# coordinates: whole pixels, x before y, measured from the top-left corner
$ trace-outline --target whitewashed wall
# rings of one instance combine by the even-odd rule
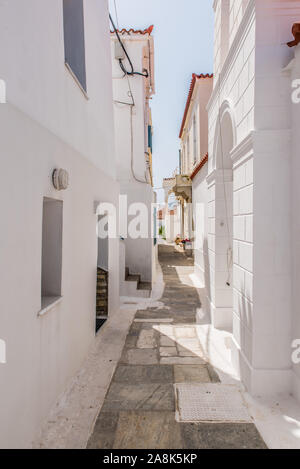
[[[253,316],[252,387],[258,390],[291,391],[291,246],[291,206],[290,181],[291,173],[290,150],[290,106],[291,98],[288,78],[282,75],[282,68],[289,62],[292,52],[285,44],[291,37],[291,27],[300,15],[300,2],[256,2],[257,29],[256,37],[255,124],[256,132],[253,139],[254,159],[254,223],[253,232],[254,242],[253,263],[255,272],[253,286],[254,303]],[[269,370],[265,374],[262,369]]]
[[[218,262],[222,260],[217,251],[217,230],[226,216],[217,197],[218,181],[223,180],[217,142],[221,140],[219,127],[228,129],[228,115],[233,129],[233,147],[231,151],[227,148],[225,157],[231,156],[233,170],[227,158],[226,175],[229,181],[232,170],[233,188],[233,306],[234,362],[249,390],[254,393],[291,391],[291,259],[290,238],[291,234],[290,193],[290,94],[287,78],[282,76],[282,68],[288,63],[291,52],[286,43],[291,37],[291,26],[299,17],[300,2],[257,1],[249,0],[246,6],[237,1],[235,11],[231,2],[231,46],[223,66],[220,80],[215,82],[214,93],[209,106],[209,171],[211,210],[212,218],[210,224],[215,237],[210,254],[211,263],[217,268]],[[220,308],[217,325],[229,326],[225,309]],[[244,15],[241,17],[241,8],[245,6]],[[228,306],[225,294],[223,305]],[[218,310],[219,304],[211,304]]]
[[[23,2],[16,0],[9,2],[2,0],[0,4],[0,35],[3,52],[1,60],[1,74],[7,85],[7,98],[10,103],[50,130],[55,135],[70,145],[110,176],[115,176],[115,162],[114,157],[105,160],[104,155],[114,155],[114,142],[111,138],[112,134],[113,116],[111,108],[111,74],[106,73],[111,62],[109,44],[110,39],[106,33],[109,26],[107,20],[107,0],[84,0],[87,83],[88,87],[87,94],[90,99],[86,100],[64,64],[63,17],[63,2],[59,0],[30,0]],[[104,113],[99,111],[101,107],[108,111]],[[101,147],[102,154],[98,153]]]
[[[229,15],[229,45],[230,47],[237,33],[240,24],[242,20],[249,0],[230,0],[230,4],[229,6],[230,10]]]
[[[248,169],[247,181],[245,176],[246,166],[251,168],[251,161],[239,163],[234,170],[231,160],[230,150],[245,138],[254,127],[254,62],[255,28],[254,15],[250,14],[240,32],[239,47],[231,48],[230,55],[226,59],[222,72],[222,80],[215,80],[214,92],[209,105],[209,172],[211,176],[209,181],[210,193],[210,237],[209,250],[211,261],[211,284],[215,286],[212,290],[211,302],[216,325],[228,327],[232,326],[232,285],[229,288],[226,284],[228,277],[227,249],[234,247],[234,277],[231,281],[234,292],[235,302],[239,299],[246,300],[244,282],[238,282],[239,278],[243,280],[244,276],[252,274],[252,265],[246,260],[249,254],[251,260],[251,238],[244,233],[246,221],[250,224],[253,211],[252,203],[253,177]],[[222,140],[226,139],[226,132],[233,132],[232,140],[223,157],[227,162],[225,180],[227,203],[227,211],[224,201],[224,174],[221,170],[223,163],[221,159],[220,148],[225,142],[219,145],[219,151],[217,155],[217,147],[220,140],[220,124],[222,129]],[[226,115],[230,117],[232,130],[225,126],[222,120]],[[235,243],[228,241],[228,231],[234,234]],[[230,214],[227,227],[227,212],[232,213],[232,209],[234,213],[234,222]],[[232,207],[232,180],[234,191],[234,207]],[[238,230],[242,224],[242,231]]]
[[[300,299],[299,295],[300,273],[300,239],[299,235],[300,223],[300,213],[299,209],[300,193],[300,187],[299,183],[300,175],[300,163],[299,159],[300,135],[298,130],[299,126],[300,113],[299,90],[296,97],[298,102],[291,103],[292,119],[291,125],[292,133],[291,158],[291,164],[292,202],[291,206],[292,214],[292,302],[292,340],[296,341],[294,345],[293,352],[299,350],[300,330],[300,320],[299,307]],[[290,65],[287,75],[290,80],[291,86],[290,90],[294,92],[296,89],[292,87],[294,80],[300,80],[300,46],[295,47],[295,59]],[[300,364],[295,362],[293,364],[292,386],[294,394],[300,402]],[[295,356],[297,362],[299,362],[299,352]]]
[[[125,238],[125,245],[126,249],[125,260],[126,265],[132,274],[140,274],[143,281],[152,282],[153,240],[151,236],[151,225],[152,219],[151,206],[153,199],[153,190],[150,184],[149,174],[146,164],[146,151],[148,150],[147,131],[149,108],[146,98],[148,80],[140,76],[126,78],[120,68],[119,63],[115,58],[115,47],[116,37],[112,34],[111,40],[114,110],[115,134],[118,178],[121,194],[128,196],[128,205],[136,203],[144,203],[148,210],[148,228],[149,236],[142,239],[133,239],[126,237],[126,233],[121,233]],[[135,71],[142,72],[145,65],[144,60],[145,51],[149,52],[148,41],[153,39],[146,35],[133,34],[129,35],[125,33],[121,35],[128,53],[134,66]],[[128,93],[131,89],[135,104],[132,111],[132,135],[131,128],[130,106],[122,103],[133,103]],[[131,138],[133,138],[133,169],[131,163]],[[121,212],[122,223],[126,223],[124,218],[125,214]],[[129,223],[133,217],[129,215],[128,219]],[[127,68],[129,66],[125,60]]]
[[[192,99],[186,118],[186,123],[181,140],[181,157],[183,173],[190,175],[197,165],[206,154],[208,149],[208,122],[206,106],[211,95],[213,84],[213,80],[211,77],[197,79],[194,90]],[[193,121],[194,115],[196,119],[196,139],[197,143],[196,152],[196,158],[194,162],[194,137],[195,139]],[[189,138],[189,153],[187,142]]]
[[[0,1],[0,38],[1,74],[7,85],[7,104],[0,105],[0,161],[2,180],[0,202],[1,218],[0,251],[1,263],[0,338],[6,344],[6,363],[0,363],[1,402],[0,411],[0,448],[23,448],[30,447],[51,407],[80,367],[95,337],[95,317],[97,249],[95,201],[109,201],[118,206],[118,186],[114,178],[115,168],[109,27],[107,0],[89,0],[85,2],[85,15],[88,100],[84,95],[64,65],[62,1],[58,0]],[[41,257],[43,196],[63,200],[63,238],[62,301],[42,317],[38,316],[41,306]],[[119,306],[118,240],[112,240],[109,247],[110,290],[109,294],[110,314],[117,314]],[[70,185],[67,191],[59,193],[52,186],[51,175],[54,167],[62,167],[70,173]]]
[[[195,236],[194,246],[195,268],[195,273],[204,287],[206,287],[206,295],[209,295],[210,285],[209,265],[208,258],[208,231],[209,227],[208,220],[208,193],[206,177],[207,177],[207,163],[203,167],[193,180],[193,212]]]
[[[214,46],[214,77],[217,79],[222,68],[228,52],[229,46],[229,25],[230,15],[229,17],[230,9],[230,0],[214,0],[213,6],[215,13],[215,23]]]
[[[166,241],[172,243],[176,239],[177,235],[180,235],[181,231],[181,224],[179,206],[178,207],[175,214],[170,214],[170,211],[167,211],[165,221],[165,225]]]

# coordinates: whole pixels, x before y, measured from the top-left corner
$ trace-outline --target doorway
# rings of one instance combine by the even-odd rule
[[[105,238],[99,236],[99,232],[98,235],[97,263],[96,295],[96,324],[95,322],[96,335],[108,319],[109,297],[109,273],[108,269],[109,261],[109,239],[107,235]],[[98,227],[100,221],[102,226],[108,226],[108,215],[98,216]]]
[[[215,197],[211,204],[212,211],[211,215],[214,221],[214,235],[211,235],[210,248],[213,252],[214,265],[212,267],[214,277],[211,282],[214,286],[212,293],[213,322],[215,327],[232,331],[233,317],[233,211],[233,165],[231,157],[231,152],[235,144],[234,124],[229,110],[225,106],[225,110],[221,108],[219,123],[217,125],[215,142],[216,144],[214,155],[215,161],[215,174],[213,184]]]

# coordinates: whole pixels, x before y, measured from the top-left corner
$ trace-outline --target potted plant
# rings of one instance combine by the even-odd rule
[[[185,250],[192,250],[192,247],[193,249],[192,243],[190,239],[186,239],[182,241],[183,245]]]

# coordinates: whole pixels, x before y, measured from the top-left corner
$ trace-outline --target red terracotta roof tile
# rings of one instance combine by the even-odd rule
[[[197,79],[213,78],[213,74],[202,74],[198,75],[194,73],[192,76],[192,79],[190,87],[187,101],[184,114],[182,123],[180,131],[179,138],[181,138],[183,133],[186,120],[190,104]]]
[[[193,180],[202,168],[208,161],[208,154],[206,154],[201,160],[195,168],[192,173],[190,177]]]
[[[135,30],[132,28],[128,30],[124,28],[122,30],[118,30],[118,33],[121,34],[129,34],[127,35],[135,34],[139,34],[144,35],[149,34],[150,36],[153,31],[154,27],[154,25],[151,25],[150,27],[144,30]],[[114,32],[115,31],[111,31],[112,35]]]

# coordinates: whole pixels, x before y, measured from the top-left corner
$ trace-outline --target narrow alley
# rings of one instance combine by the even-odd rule
[[[2,179],[0,257],[1,298],[0,311],[0,449],[77,449],[100,462],[101,450],[112,458],[129,450],[164,450],[163,454],[193,454],[202,449],[300,449],[300,208],[300,131],[300,0],[189,0],[189,7],[180,0],[149,1],[143,0],[0,0],[0,159]]]
[[[194,449],[217,448],[266,448],[264,443],[253,423],[212,422],[208,423],[179,422],[174,386],[207,384],[211,383],[221,386],[218,375],[206,358],[205,352],[197,333],[196,317],[197,309],[201,307],[198,292],[189,279],[189,274],[193,273],[193,260],[169,245],[160,245],[159,250],[159,261],[162,269],[165,287],[162,299],[163,307],[156,308],[150,307],[145,310],[137,311],[127,336],[124,348],[88,444],[88,449]]]

